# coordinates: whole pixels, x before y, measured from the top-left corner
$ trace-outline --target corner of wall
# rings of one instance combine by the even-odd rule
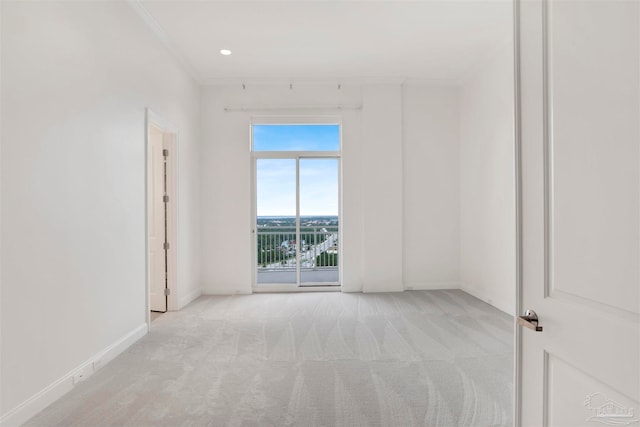
[[[203,294],[202,287],[199,287],[179,297],[177,307],[177,311],[181,310],[192,302],[198,298]]]
[[[462,282],[459,287],[459,289],[476,298],[498,309],[506,314],[510,316],[515,316],[515,306],[505,303],[505,301],[497,300],[491,298],[484,293],[479,291],[473,287],[466,283]]]

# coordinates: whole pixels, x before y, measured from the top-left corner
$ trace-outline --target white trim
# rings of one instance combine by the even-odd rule
[[[146,114],[147,123],[152,123],[156,125],[166,132],[177,134],[177,129],[172,123],[168,121],[163,117],[154,112],[151,108],[145,108]]]
[[[550,373],[550,354],[545,348],[543,351],[543,388],[542,393],[545,397],[550,395],[549,387]],[[549,427],[549,401],[548,397],[543,399],[542,417],[543,423],[543,427]]]
[[[405,282],[402,290],[424,290],[457,289],[461,289],[461,282],[457,281],[431,281],[427,282]]]
[[[338,78],[316,79],[307,79],[263,78],[257,78],[248,76],[243,78],[233,77],[206,78],[203,85],[208,86],[231,86],[236,85],[240,86],[244,85],[247,90],[252,86],[276,86],[281,85],[287,88],[291,86],[294,89],[300,86],[328,86],[336,88],[337,91],[339,86],[358,86],[362,84],[362,79],[354,78]]]
[[[198,298],[202,295],[202,289],[200,288],[196,288],[198,289],[193,290],[185,295],[182,296],[178,299],[177,310],[180,310]]]
[[[144,253],[145,265],[145,316],[147,327],[147,331],[150,331],[151,323],[150,309],[151,305],[150,298],[150,274],[149,239],[149,175],[150,171],[149,166],[150,157],[149,153],[150,141],[150,124],[154,121],[155,115],[148,107],[145,111],[145,123],[144,160],[144,241],[145,255]]]
[[[251,271],[251,275],[250,290],[257,282],[257,264],[258,260],[257,249],[257,170],[257,158],[253,156],[251,148],[253,141],[253,127],[251,122],[250,125],[250,139],[249,144],[250,150],[251,172],[250,170],[251,180],[250,184],[251,188],[249,195],[250,199],[250,206],[251,210],[249,227],[250,233],[250,251],[251,255],[250,258],[249,271]]]
[[[329,290],[341,290],[342,282],[342,189],[342,118],[334,116],[308,116],[295,115],[291,116],[261,116],[251,117],[249,125],[250,143],[249,143],[251,162],[251,222],[250,226],[251,234],[251,286],[252,292],[264,292],[267,287],[267,292],[285,292],[302,291],[306,288],[314,288],[318,291],[325,287]],[[257,222],[257,160],[262,159],[291,159],[296,161],[296,240],[300,242],[300,159],[333,159],[338,160],[338,231],[339,237],[338,241],[339,249],[338,278],[339,282],[331,286],[319,286],[312,284],[300,285],[300,272],[299,251],[297,254],[298,260],[296,264],[296,284],[292,285],[286,284],[257,284],[257,256],[256,252],[257,242],[256,226]],[[303,125],[305,124],[328,125],[337,125],[339,132],[339,151],[253,151],[253,125]]]
[[[301,276],[300,274],[301,270],[300,261],[301,261],[300,254],[301,256],[302,241],[300,231],[300,157],[296,157],[295,161],[296,163],[296,173],[295,177],[296,183],[296,201],[295,199],[296,207],[295,229],[296,252],[296,283],[299,285],[301,282]],[[254,245],[254,249],[257,247]],[[256,287],[258,285],[256,282]]]
[[[148,325],[144,323],[135,328],[102,350],[96,353],[90,358],[44,388],[4,415],[0,419],[0,427],[10,427],[21,425],[74,388],[73,378],[78,374],[83,373],[83,381],[107,363],[122,353],[133,344],[148,333]]]
[[[0,309],[2,306],[2,291],[3,287],[1,282],[2,274],[2,245],[0,244]],[[1,373],[2,361],[2,356],[3,352],[2,350],[3,344],[2,346],[1,331],[0,333],[0,371]],[[1,161],[2,157],[2,132],[0,132],[0,166],[2,163]],[[2,99],[2,75],[1,70],[0,73],[0,99]],[[2,111],[2,104],[0,101],[0,124],[4,118]],[[3,391],[2,380],[0,374],[0,396],[1,398]],[[0,398],[0,417],[3,413],[3,408],[2,399]],[[1,188],[0,191],[0,212],[2,212],[2,199]],[[2,22],[2,6],[0,3],[0,22]],[[0,55],[0,70],[2,69],[2,55]],[[1,315],[0,318],[0,331],[3,330],[2,326]],[[2,46],[1,38],[2,38],[0,31],[0,46]],[[1,217],[0,213],[0,224],[2,224]],[[2,176],[1,171],[1,165],[0,168],[0,176]],[[0,242],[1,244],[1,232],[0,234]]]
[[[341,156],[341,152],[337,151],[266,151],[252,151],[252,157],[263,159],[291,159],[293,160],[299,158],[311,159],[324,158],[334,158],[339,159]]]
[[[276,125],[311,125],[315,124],[328,125],[338,125],[342,126],[342,119],[340,116],[332,115],[322,116],[324,115],[257,115],[251,117],[250,125],[267,125],[271,124]]]
[[[341,292],[341,285],[323,286],[298,286],[294,284],[261,284],[256,287],[253,287],[253,293],[261,293],[284,292]]]
[[[178,179],[179,152],[178,135],[175,130],[165,130],[163,138],[169,135],[169,145],[170,154],[167,161],[168,178],[167,191],[170,196],[168,212],[168,226],[167,230],[169,235],[167,239],[170,243],[167,259],[168,279],[168,287],[170,290],[170,294],[167,298],[167,311],[178,311],[178,295],[179,291],[178,280],[178,266],[177,257],[179,250],[178,231],[178,206],[179,202]]]
[[[552,217],[554,208],[552,193],[554,177],[553,176],[553,135],[552,111],[550,61],[550,36],[549,32],[550,8],[550,3],[546,0],[542,0],[542,28],[543,38],[542,47],[543,99],[543,141],[544,207],[544,283],[543,287],[544,291],[544,298],[548,298],[552,289],[553,265],[553,221]]]
[[[243,77],[217,77],[205,78],[202,84],[206,86],[227,86],[231,85],[260,86],[271,86],[282,85],[287,87],[291,86],[293,90],[300,86],[332,86],[338,89],[338,85],[344,86],[383,85],[399,85],[408,80],[423,80],[417,76],[413,78],[399,77],[332,77],[313,79],[261,78],[253,76],[245,76]],[[448,79],[434,79],[435,82],[445,81]],[[129,0],[133,2],[138,0]],[[426,81],[430,80],[424,79]]]
[[[203,290],[201,296],[220,296],[241,295],[248,295],[252,294],[251,290],[241,290],[235,287],[219,287],[217,285],[214,291],[209,291]]]
[[[170,53],[177,61],[192,79],[201,86],[203,81],[196,69],[185,57],[180,51],[155,19],[139,0],[127,0],[127,3],[144,22],[151,31],[163,45],[167,48]]]
[[[522,139],[522,132],[521,121],[522,115],[521,106],[521,66],[520,49],[521,45],[520,32],[520,0],[513,0],[513,7],[514,68],[514,171],[515,183],[514,187],[515,195],[515,222],[516,275],[515,279],[516,287],[515,316],[523,312],[523,303],[522,299],[523,289],[523,232],[522,221],[523,217],[522,210],[523,203],[522,192],[522,155],[521,151]],[[514,384],[513,417],[515,427],[521,427],[522,421],[522,328],[514,327],[515,336],[514,341],[514,364],[513,377]]]
[[[321,104],[309,105],[293,104],[289,105],[283,104],[278,105],[227,105],[223,108],[225,112],[252,112],[275,111],[299,111],[303,110],[320,111],[331,111],[354,110],[362,110],[362,104]]]
[[[343,233],[344,227],[342,226],[343,212],[343,165],[344,163],[342,159],[343,135],[343,127],[342,122],[339,125],[339,136],[340,156],[338,159],[338,240],[339,244],[338,259],[338,283],[342,289],[343,279],[343,258]]]
[[[430,87],[455,87],[460,86],[462,82],[460,78],[422,78],[418,76],[403,78],[343,78],[311,79],[307,80],[303,79],[265,79],[246,77],[248,78],[237,78],[233,77],[225,78],[224,77],[205,79],[202,86],[244,86],[244,90],[249,90],[254,86],[282,86],[286,88],[290,87],[294,90],[301,87],[306,87],[321,86],[338,90],[348,87],[361,87],[369,85],[382,85],[380,84],[423,86]],[[487,59],[486,55],[483,59]]]
[[[161,129],[164,135],[170,135],[173,154],[168,157],[171,167],[171,179],[169,185],[172,190],[170,208],[169,231],[170,235],[169,239],[170,245],[168,264],[170,272],[168,286],[170,294],[167,298],[167,311],[175,311],[179,309],[178,294],[177,256],[178,248],[177,228],[178,220],[178,211],[177,207],[179,199],[178,188],[178,155],[179,151],[178,134],[174,126],[148,107],[145,111],[145,164],[144,168],[145,176],[145,190],[144,194],[145,202],[145,291],[146,298],[145,315],[149,331],[151,327],[150,308],[150,285],[149,246],[148,242],[149,230],[149,172],[150,126],[153,125]]]

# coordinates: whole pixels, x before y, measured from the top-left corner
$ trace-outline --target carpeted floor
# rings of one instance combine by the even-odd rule
[[[246,296],[202,297],[180,312],[164,314],[153,323],[151,333],[61,399],[30,420],[26,426],[333,426],[434,426],[506,426],[512,424],[512,397],[513,321],[511,317],[461,291],[409,291],[403,293],[373,294],[312,293],[256,294]]]

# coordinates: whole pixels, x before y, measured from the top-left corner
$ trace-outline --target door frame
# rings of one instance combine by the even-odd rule
[[[250,221],[251,247],[251,274],[252,292],[258,293],[263,292],[303,292],[342,291],[342,276],[343,256],[342,243],[343,239],[342,214],[342,184],[342,143],[342,117],[314,115],[315,116],[257,116],[251,117],[249,125],[249,147],[251,163],[251,191],[250,195],[251,217]],[[338,162],[338,285],[322,285],[300,286],[298,282],[299,278],[299,262],[297,263],[295,284],[257,284],[257,256],[256,252],[257,242],[256,224],[257,220],[257,159],[292,159],[296,161],[296,211],[299,212],[299,160],[308,158],[313,159],[324,158],[328,159],[335,158]],[[261,124],[282,125],[339,125],[339,151],[274,151],[254,152],[253,147],[253,126]],[[296,226],[296,233],[299,233],[299,222]]]
[[[514,73],[514,177],[515,203],[515,228],[516,274],[515,281],[516,285],[515,294],[515,315],[519,316],[522,312],[523,277],[522,272],[523,255],[522,238],[523,229],[522,224],[522,189],[521,124],[521,98],[520,45],[520,0],[513,0],[513,37],[514,61],[513,65]],[[522,329],[514,325],[514,363],[513,382],[514,386],[513,407],[513,418],[515,427],[521,427],[522,397]]]
[[[149,178],[151,157],[150,152],[150,132],[151,126],[161,129],[163,133],[163,139],[168,138],[170,149],[170,154],[167,159],[168,180],[167,184],[170,201],[167,212],[167,241],[171,244],[167,256],[167,268],[168,272],[167,285],[169,292],[167,299],[167,311],[174,311],[178,309],[177,254],[178,250],[177,239],[177,206],[178,202],[177,183],[178,134],[177,129],[159,115],[149,108],[145,109],[145,189],[144,193],[145,201],[145,296],[146,300],[145,309],[145,316],[149,331],[151,327],[150,302],[150,292],[151,288],[150,279],[149,238],[149,215],[151,211],[150,207],[149,192],[150,185]]]

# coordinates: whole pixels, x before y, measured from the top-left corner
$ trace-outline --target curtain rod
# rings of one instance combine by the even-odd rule
[[[308,110],[361,110],[363,105],[349,104],[334,104],[332,105],[256,105],[252,106],[236,105],[231,105],[223,107],[225,112],[244,112],[275,111]]]

